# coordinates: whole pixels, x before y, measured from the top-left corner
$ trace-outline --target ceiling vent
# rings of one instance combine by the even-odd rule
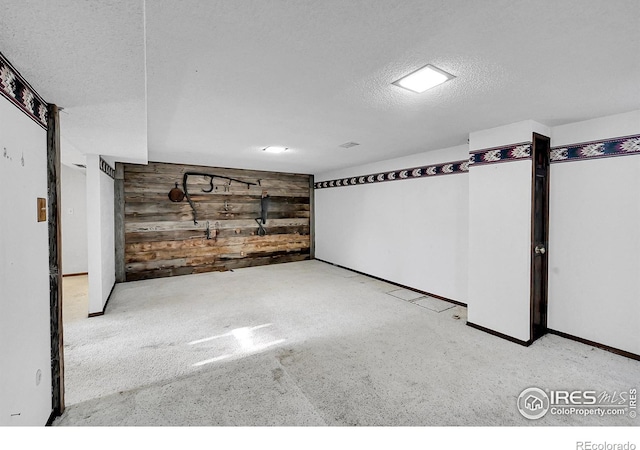
[[[343,144],[339,146],[339,147],[347,149],[348,148],[349,148],[360,145],[359,143],[355,142],[347,142]]]

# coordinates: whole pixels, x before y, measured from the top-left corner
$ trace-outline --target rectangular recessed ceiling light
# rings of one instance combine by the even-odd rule
[[[268,146],[263,149],[263,151],[271,153],[280,153],[284,152],[288,150],[288,148],[281,146]]]
[[[397,86],[401,87],[416,93],[421,93],[427,90],[456,77],[429,64],[392,83]]]

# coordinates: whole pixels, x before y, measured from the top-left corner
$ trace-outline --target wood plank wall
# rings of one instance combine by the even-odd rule
[[[217,271],[268,264],[305,260],[310,258],[310,176],[306,175],[159,163],[149,163],[148,165],[124,164],[124,225],[125,231],[124,259],[126,281]],[[194,225],[191,209],[186,198],[179,203],[169,201],[168,194],[177,182],[181,190],[184,172],[201,172],[224,176],[255,183],[260,179],[260,186],[249,186],[221,179],[214,179],[214,191],[206,194],[201,189],[209,189],[209,179],[202,176],[188,176],[188,189],[197,211],[198,224]],[[258,235],[259,226],[254,219],[260,217],[263,190],[271,197],[264,236]],[[209,225],[211,240],[206,238],[207,221]]]

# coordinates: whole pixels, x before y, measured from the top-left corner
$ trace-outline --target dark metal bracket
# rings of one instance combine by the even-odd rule
[[[268,213],[268,209],[270,201],[270,198],[266,191],[263,191],[261,202],[261,217],[254,219],[259,226],[258,235],[261,236],[266,236],[266,231],[263,225],[266,224]]]
[[[183,188],[185,196],[192,210],[194,224],[197,225],[197,215],[195,206],[192,200],[188,191],[187,185],[187,181],[189,176],[200,176],[209,177],[209,189],[202,189],[203,192],[208,193],[212,192],[214,189],[213,181],[215,177],[216,178],[225,179],[229,181],[228,185],[230,186],[232,182],[235,182],[247,185],[248,190],[251,185],[258,185],[255,183],[241,180],[224,176],[217,175],[200,172],[185,172],[183,176]],[[228,191],[228,186],[225,186],[225,192]]]

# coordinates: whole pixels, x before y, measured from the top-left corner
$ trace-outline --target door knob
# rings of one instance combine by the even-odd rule
[[[537,245],[534,250],[536,254],[545,254],[546,250],[544,246],[540,245]]]

